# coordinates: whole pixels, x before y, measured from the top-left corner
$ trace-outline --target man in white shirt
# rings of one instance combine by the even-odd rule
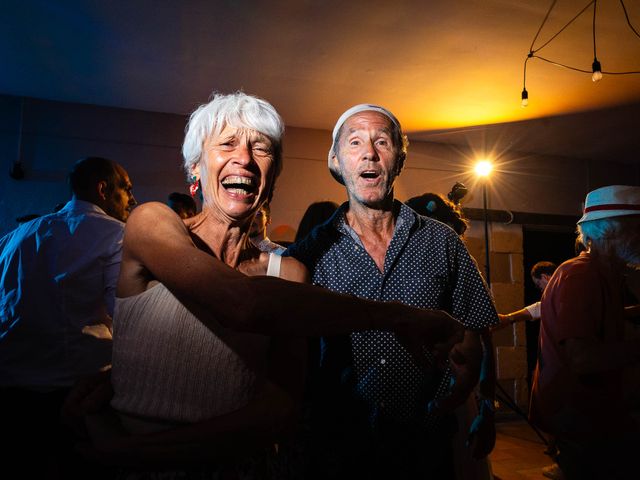
[[[499,314],[500,324],[495,327],[494,330],[520,321],[532,321],[539,320],[541,316],[540,311],[541,302],[538,301],[519,310],[508,314]],[[543,293],[554,272],[557,267],[554,263],[546,261],[539,261],[531,268],[531,277],[533,284]]]
[[[119,272],[124,224],[136,202],[133,196],[131,182],[125,169],[113,161],[97,157],[89,157],[76,162],[69,175],[72,198],[61,210],[23,224],[0,240],[0,418],[10,446],[5,458],[18,464],[25,475],[43,473],[54,477],[68,473],[57,471],[61,454],[55,446],[65,444],[59,424],[60,407],[69,390],[78,379],[109,367],[111,360],[110,320],[113,313],[116,283]],[[28,451],[28,460],[20,459]]]

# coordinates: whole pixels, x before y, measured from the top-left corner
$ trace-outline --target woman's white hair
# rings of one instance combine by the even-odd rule
[[[183,166],[189,178],[193,168],[201,159],[204,142],[210,135],[218,135],[227,126],[251,129],[259,132],[271,139],[277,178],[282,169],[282,150],[281,141],[284,130],[284,124],[280,116],[272,105],[260,98],[240,92],[229,94],[222,94],[214,93],[211,101],[198,107],[191,115],[185,131],[186,133],[182,149],[184,161]]]
[[[640,215],[628,215],[626,216],[610,217],[589,221],[582,222],[578,226],[579,240],[588,248],[591,253],[614,256],[628,264],[637,267],[640,263],[640,252],[636,238],[636,233],[640,227]]]

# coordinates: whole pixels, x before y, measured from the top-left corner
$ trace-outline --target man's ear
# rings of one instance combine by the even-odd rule
[[[332,164],[331,170],[340,176],[341,176],[341,173],[339,161],[337,156],[334,152],[331,158],[331,166]]]
[[[108,189],[108,185],[106,181],[103,180],[98,182],[96,190],[97,190],[98,197],[102,200],[106,200],[107,199]]]
[[[404,152],[400,152],[398,155],[397,159],[396,168],[396,177],[400,175],[404,167],[405,162],[406,158],[406,154]]]

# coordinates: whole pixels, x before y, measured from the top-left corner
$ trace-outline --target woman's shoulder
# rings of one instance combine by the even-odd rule
[[[169,206],[163,203],[155,201],[149,202],[138,205],[132,212],[127,223],[132,220],[137,221],[146,220],[150,218],[161,216],[162,217],[174,217],[181,218]]]
[[[193,244],[183,220],[168,206],[159,202],[149,202],[136,207],[128,219],[125,226],[124,244],[131,251],[142,251],[162,245],[175,247]]]
[[[156,228],[160,226],[177,228],[181,230],[185,230],[184,223],[177,213],[164,203],[158,202],[147,202],[136,207],[132,212],[126,224],[126,230],[136,230],[140,229],[147,230],[152,228]]]

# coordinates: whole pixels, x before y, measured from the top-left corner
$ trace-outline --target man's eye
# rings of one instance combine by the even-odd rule
[[[355,146],[357,146],[361,144],[360,140],[355,139],[350,141],[350,145]]]

